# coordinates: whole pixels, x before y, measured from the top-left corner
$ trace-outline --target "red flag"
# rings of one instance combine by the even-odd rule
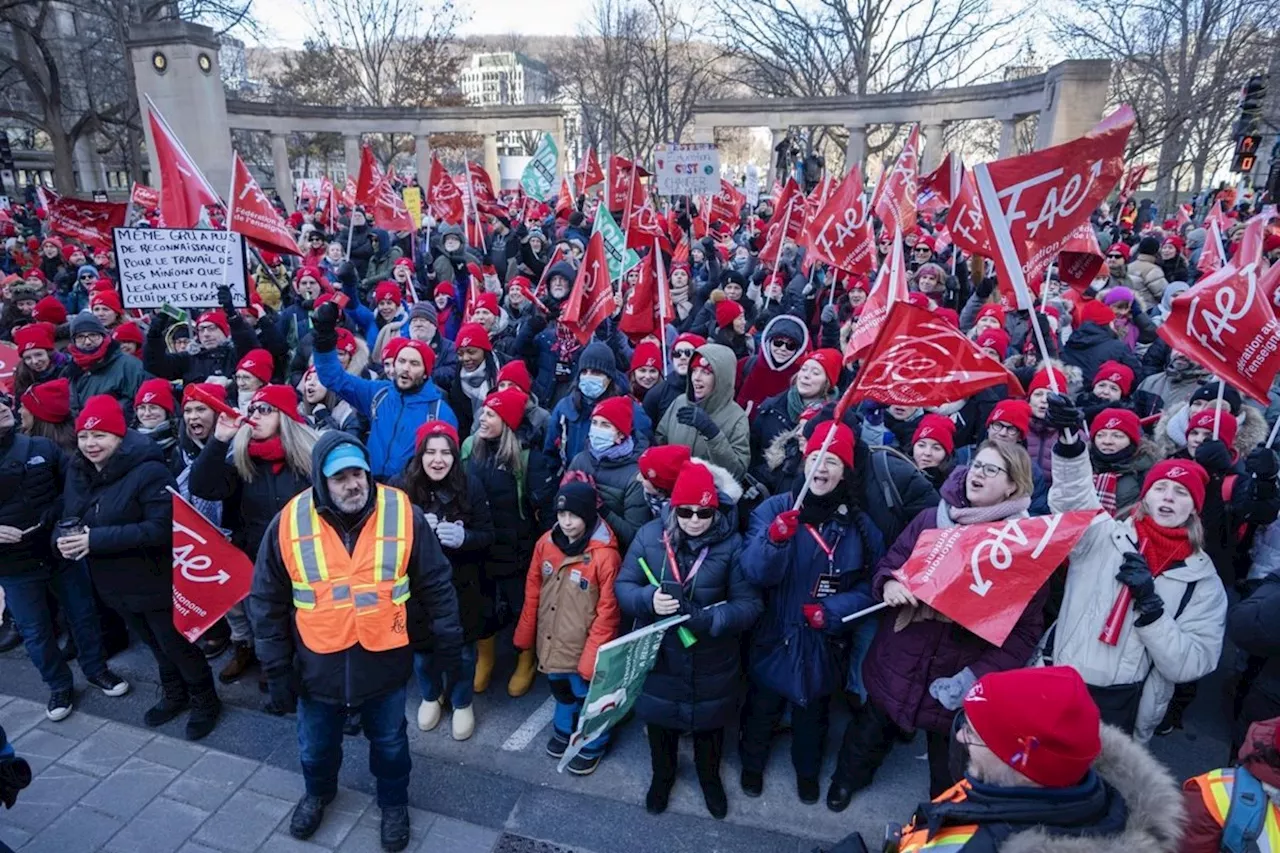
[[[957,157],[958,175],[953,173],[952,187],[953,195],[946,222],[946,226],[956,246],[971,255],[979,255],[990,258],[995,252],[982,210],[973,173],[964,167]]]
[[[572,329],[579,342],[585,345],[603,320],[612,314],[616,307],[616,302],[611,285],[601,234],[597,231],[590,239],[572,290],[565,304],[560,322]]]
[[[803,236],[805,244],[810,247],[812,257],[853,273],[869,274],[874,267],[876,258],[874,238],[860,168],[855,164],[824,206],[807,226]]]
[[[300,207],[304,209],[314,209],[317,201],[317,196],[312,191],[308,183],[304,182],[300,185],[299,195],[298,198]]]
[[[639,279],[626,295],[623,313],[619,320],[619,330],[633,339],[653,333],[657,328],[656,316],[657,312],[657,288],[652,251],[643,257],[639,267]]]
[[[14,379],[17,366],[22,360],[14,343],[0,342],[0,389],[12,394],[14,387]]]
[[[262,250],[299,256],[303,254],[287,226],[265,195],[238,154],[233,152],[233,172],[232,197],[229,201],[230,210],[228,228],[243,235]]]
[[[219,197],[148,97],[148,113],[154,146],[153,156],[158,168],[161,184],[159,210],[164,227],[187,229],[197,226],[206,205],[219,205]]]
[[[887,318],[890,309],[897,303],[906,301],[908,297],[907,272],[903,256],[902,234],[896,233],[888,261],[881,265],[879,273],[866,300],[852,335],[845,348],[844,357],[846,363],[856,359],[876,341]]]
[[[1126,169],[1121,182],[1121,188],[1118,200],[1118,205],[1123,206],[1126,202],[1137,190],[1149,168],[1147,164],[1138,164]]]
[[[914,125],[892,170],[880,178],[872,200],[872,209],[877,217],[881,219],[886,232],[891,233],[898,230],[905,234],[913,230],[917,223],[916,203],[919,183],[919,125]]]
[[[132,186],[130,199],[132,204],[141,211],[149,211],[158,209],[160,202],[160,195],[158,190],[146,185],[135,183]]]
[[[1059,514],[926,530],[920,535],[909,559],[893,574],[916,598],[993,645],[1002,646],[1037,592],[1065,559],[1098,514],[1093,511],[1077,511]]]
[[[355,180],[351,175],[347,175],[340,198],[341,203],[349,209],[354,207],[357,193],[357,185]]]
[[[59,234],[88,244],[111,246],[113,239],[112,228],[125,226],[128,205],[121,203],[97,202],[61,197],[52,190],[38,187],[38,195],[47,213],[46,225],[50,233]]]
[[[230,608],[249,594],[253,575],[253,562],[242,552],[230,544],[222,533],[174,491],[172,499],[172,552],[173,620],[175,628],[191,642],[195,641],[211,626],[225,615]]]
[[[1096,234],[1088,221],[1076,227],[1059,253],[1058,271],[1061,281],[1071,287],[1082,291],[1090,285],[1105,262],[1105,257],[1097,241]]]
[[[781,192],[769,222],[764,244],[759,255],[759,261],[775,266],[785,238],[798,241],[802,235],[805,222],[805,199],[795,179],[789,177]]]
[[[649,172],[639,165],[618,155],[612,155],[609,162],[609,193],[607,197],[607,203],[610,211],[620,212],[619,221],[625,229],[627,220],[632,210],[644,204],[644,191],[639,179],[649,176]]]
[[[465,214],[462,194],[443,165],[433,155],[426,194],[428,209],[433,217],[440,223],[461,224],[464,220]]]
[[[1183,204],[1178,206],[1176,217],[1177,226],[1180,228],[1185,225],[1193,222],[1190,214],[1189,205]]]
[[[742,209],[746,202],[746,196],[727,180],[721,179],[721,191],[710,198],[708,218],[712,222],[720,222],[736,225],[739,221]]]
[[[488,171],[481,165],[467,160],[467,169],[469,184],[477,208],[485,204],[497,205],[498,201]]]
[[[574,185],[577,194],[585,194],[586,190],[593,186],[603,183],[605,179],[605,175],[598,160],[594,147],[589,147],[585,157],[579,168],[574,174]]]
[[[333,183],[327,175],[322,178],[321,184],[320,197],[324,212],[325,222],[325,230],[332,235],[340,228],[336,189]]]
[[[373,208],[373,220],[376,227],[395,232],[411,232],[415,230],[414,221],[405,204],[401,195],[393,187],[388,176],[379,184]],[[477,242],[470,245],[482,245]]]
[[[932,219],[935,214],[947,208],[952,202],[952,184],[955,168],[960,159],[952,153],[948,152],[934,171],[920,178],[916,206],[919,215]]]
[[[1197,270],[1203,275],[1209,275],[1221,269],[1226,261],[1222,235],[1218,220],[1206,218],[1206,227],[1208,232],[1197,263]]]
[[[662,251],[670,255],[675,250],[664,226],[662,218],[647,203],[635,209],[631,219],[630,227],[626,235],[628,248],[640,250],[653,247],[656,238]]]
[[[355,190],[355,203],[370,210],[377,203],[377,195],[384,176],[369,145],[363,145],[361,151],[361,162]]]
[[[555,204],[555,213],[558,218],[566,218],[571,215],[575,207],[574,197],[569,188],[569,181],[566,176],[562,176],[557,198]]]

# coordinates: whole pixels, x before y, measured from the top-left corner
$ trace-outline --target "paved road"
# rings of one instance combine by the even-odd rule
[[[477,732],[469,742],[453,742],[446,719],[435,732],[421,733],[413,724],[418,698],[415,686],[410,686],[410,739],[414,760],[410,803],[425,813],[419,822],[446,828],[471,827],[499,853],[526,847],[505,847],[499,833],[553,843],[573,850],[619,853],[746,851],[808,853],[857,829],[870,842],[881,837],[886,821],[904,821],[928,791],[923,739],[896,749],[870,788],[858,795],[847,812],[834,815],[821,804],[806,807],[797,800],[787,751],[788,735],[779,735],[766,779],[764,796],[753,801],[740,793],[736,750],[728,749],[723,775],[731,804],[727,821],[708,818],[692,767],[691,749],[684,746],[679,779],[667,814],[656,818],[644,813],[643,798],[649,779],[648,751],[642,727],[633,722],[619,731],[597,773],[585,779],[555,772],[555,762],[542,751],[550,730],[550,698],[542,678],[527,696],[512,700],[503,689],[513,661],[502,659],[491,691],[476,698]],[[262,775],[298,771],[294,718],[275,718],[259,711],[263,700],[253,678],[220,690],[229,708],[217,730],[200,746],[253,761]],[[144,651],[133,648],[113,660],[113,667],[135,685],[132,694],[119,700],[82,692],[76,714],[61,723],[39,722],[27,736],[38,740],[87,727],[90,714],[124,725],[97,729],[145,738],[158,732],[138,728],[143,710],[159,696],[153,664]],[[1181,779],[1222,763],[1228,736],[1222,706],[1220,678],[1208,679],[1188,717],[1186,730],[1156,741],[1154,751]],[[41,710],[48,694],[21,650],[0,655],[0,693],[37,701]],[[341,783],[350,788],[354,812],[374,793],[362,739],[348,739]],[[0,721],[9,729],[14,718],[31,723],[28,703],[0,705]],[[285,801],[295,799],[302,787],[292,775],[288,789],[269,792]],[[181,740],[183,720],[159,728],[158,734]],[[263,850],[306,849],[271,836]],[[847,715],[835,716],[831,736],[837,743]],[[376,806],[354,821],[376,827]],[[98,812],[91,802],[81,804],[85,814]],[[0,812],[0,828],[12,817]],[[14,738],[21,752],[27,746],[21,738]]]

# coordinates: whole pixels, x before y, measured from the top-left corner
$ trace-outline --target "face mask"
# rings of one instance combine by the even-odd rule
[[[964,778],[969,766],[970,758],[968,745],[960,742],[958,738],[958,734],[963,725],[965,718],[964,713],[958,713],[953,721],[951,736],[949,743],[948,764],[948,770],[952,779],[959,780]]]
[[[602,453],[612,447],[615,442],[614,432],[610,429],[603,427],[596,427],[592,426],[589,430],[588,438],[592,449],[598,453]]]
[[[598,398],[604,393],[606,386],[606,380],[602,377],[584,375],[579,377],[578,386],[581,393],[586,397],[593,400]]]

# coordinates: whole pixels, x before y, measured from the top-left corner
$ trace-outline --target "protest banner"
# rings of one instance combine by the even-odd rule
[[[160,202],[160,195],[158,190],[146,185],[135,183],[131,187],[130,201],[137,209],[144,212],[158,209]]]
[[[0,388],[12,394],[14,383],[14,375],[21,358],[15,345],[8,342],[0,342]]]
[[[655,146],[653,152],[658,195],[674,196],[714,195],[720,191],[720,156],[717,147],[711,143],[662,143]]]
[[[521,186],[526,194],[541,201],[548,201],[554,194],[556,189],[558,170],[559,152],[551,135],[544,133],[537,149],[522,173]]]
[[[688,615],[677,615],[639,629],[600,646],[597,651],[594,672],[578,723],[557,769],[561,773],[586,745],[619,723],[628,713],[640,694],[646,677],[653,666],[667,630],[687,620]]]
[[[413,220],[415,230],[419,230],[422,226],[422,191],[420,187],[416,186],[410,186],[402,189],[402,198],[410,216]]]
[[[225,536],[174,490],[170,489],[173,504],[172,551],[173,622],[176,629],[191,642],[195,642],[211,626],[224,616],[230,608],[249,594],[253,575],[253,562],[242,552],[227,541]]]
[[[626,246],[626,236],[606,209],[598,210],[594,222],[592,234],[601,234],[611,281],[618,281],[632,268],[641,261],[637,252]]]
[[[231,288],[234,304],[238,307],[247,307],[244,239],[240,233],[226,231],[183,229],[114,228],[115,263],[120,275],[121,295],[124,307],[144,309],[159,308],[165,304],[186,307],[214,307],[218,305],[217,288],[224,284]]]
[[[748,164],[745,175],[744,188],[743,192],[746,197],[746,201],[750,208],[754,209],[760,201],[760,177],[758,168],[753,164]]]
[[[49,189],[37,187],[37,196],[47,213],[47,227],[49,232],[81,241],[90,245],[105,245],[110,242],[112,229],[126,224],[127,204],[83,200],[61,196]]]

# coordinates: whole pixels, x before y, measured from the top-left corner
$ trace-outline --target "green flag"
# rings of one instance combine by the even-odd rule
[[[556,193],[556,177],[558,173],[558,151],[551,134],[544,134],[535,154],[523,171],[521,185],[526,194],[541,201],[548,201]]]
[[[640,258],[634,250],[626,247],[626,237],[624,231],[618,225],[604,205],[598,207],[593,227],[593,236],[597,233],[601,234],[607,260],[611,281],[620,281],[625,273],[640,262]]]

